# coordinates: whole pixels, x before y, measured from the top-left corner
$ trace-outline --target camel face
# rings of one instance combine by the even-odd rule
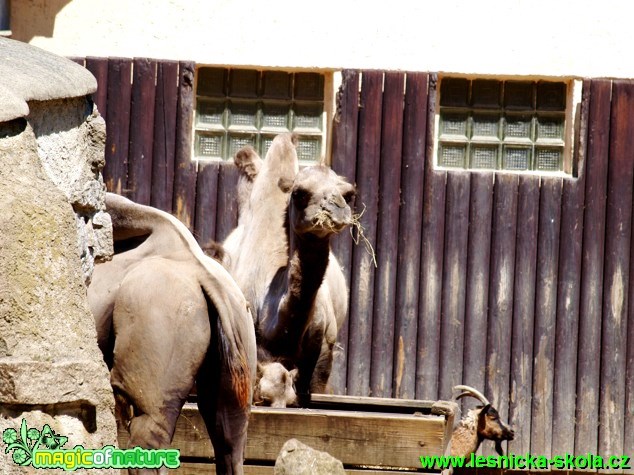
[[[258,380],[254,394],[254,403],[257,404],[267,405],[276,408],[283,408],[289,406],[296,405],[297,399],[294,383],[297,377],[297,368],[289,371],[279,362],[271,362],[269,363],[258,363],[258,372],[257,376]]]
[[[299,235],[311,234],[319,238],[325,238],[337,233],[352,223],[353,217],[351,203],[355,195],[355,188],[332,170],[322,166],[313,166],[302,169],[294,179],[289,210],[290,222],[294,232]]]

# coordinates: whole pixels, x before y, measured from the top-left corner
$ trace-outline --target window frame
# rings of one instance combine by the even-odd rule
[[[316,160],[305,160],[300,158],[300,165],[330,164],[331,158],[331,141],[333,121],[335,112],[335,72],[328,70],[302,69],[286,69],[259,67],[250,67],[219,65],[197,64],[194,85],[194,105],[193,110],[191,156],[193,161],[207,161],[232,162],[233,155],[225,158],[206,156],[197,154],[198,132],[205,132],[205,128],[200,126],[198,119],[199,103],[203,101],[209,101],[212,97],[199,94],[198,89],[201,69],[208,68],[222,69],[226,75],[230,70],[255,71],[261,79],[262,73],[274,73],[279,72],[293,75],[304,73],[320,74],[323,81],[323,99],[315,101],[322,102],[321,121],[323,125],[321,133],[312,135],[321,139],[321,148],[319,156]],[[236,97],[227,92],[223,98],[219,97],[215,99],[231,102],[252,102],[252,104],[262,103],[289,102],[289,104],[296,103],[292,97],[288,100],[271,98],[266,99],[262,96],[252,97]],[[284,128],[267,127],[265,131],[254,129],[252,133],[265,137],[286,132]],[[232,130],[232,125],[228,123],[224,129],[227,134]],[[293,128],[292,124],[288,124],[291,132]],[[298,131],[299,135],[302,136],[302,132]],[[206,130],[212,131],[213,127]],[[262,156],[264,159],[265,151]]]
[[[577,177],[577,166],[575,162],[576,131],[579,127],[582,86],[582,81],[576,78],[570,78],[539,76],[499,76],[452,74],[438,74],[434,93],[433,140],[432,156],[434,169],[445,171],[486,172],[544,176]],[[439,155],[441,143],[441,108],[450,109],[445,106],[441,107],[441,90],[442,80],[447,79],[465,79],[471,82],[479,80],[493,80],[503,83],[509,81],[518,81],[535,83],[540,81],[562,83],[566,85],[564,119],[562,169],[558,171],[538,170],[539,169],[518,170],[499,168],[482,168],[472,167],[468,164],[463,167],[442,166],[439,162]],[[487,110],[492,114],[503,115],[505,110],[504,105],[500,104],[499,108]],[[471,105],[465,108],[469,110],[468,121],[472,120],[472,112],[475,108]],[[473,141],[471,136],[465,143],[478,143],[478,140]],[[532,117],[537,117],[537,110],[533,108]],[[536,141],[532,141],[530,146],[535,147]],[[503,137],[500,142],[501,148],[504,143]],[[547,142],[539,144],[548,146]]]

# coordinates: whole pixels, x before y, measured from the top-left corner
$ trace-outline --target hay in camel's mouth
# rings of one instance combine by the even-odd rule
[[[361,223],[361,218],[367,209],[364,203],[364,208],[360,213],[352,215],[352,219],[350,231],[352,239],[357,246],[361,240],[365,246],[366,250],[371,257],[373,263],[375,268],[378,267],[376,259],[376,254],[374,249],[371,243],[367,238],[364,233],[364,229]],[[356,237],[355,234],[355,229],[356,231]]]
[[[323,209],[318,211],[312,219],[312,224],[316,227],[329,230],[334,233],[340,232],[346,225],[350,225],[350,231],[353,242],[357,245],[362,241],[365,246],[366,250],[371,257],[375,268],[377,267],[376,254],[371,243],[364,234],[364,229],[361,223],[361,219],[366,210],[365,204],[363,209],[360,213],[352,215],[350,222],[340,226],[335,225],[329,212]]]

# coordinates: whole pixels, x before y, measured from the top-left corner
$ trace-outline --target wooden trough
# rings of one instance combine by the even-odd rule
[[[265,407],[253,407],[249,424],[245,466],[245,475],[273,475],[275,461],[284,443],[291,438],[295,438],[315,449],[325,451],[342,461],[347,474],[377,475],[424,473],[420,467],[420,455],[443,455],[447,449],[451,435],[456,407],[455,403],[444,401],[425,401],[314,394],[312,398],[310,407],[305,409],[292,408],[280,409]],[[213,449],[195,402],[185,404],[178,421],[172,447],[180,450],[181,467],[172,473],[185,475],[214,474]],[[122,447],[127,447],[127,432],[119,431],[119,441]]]

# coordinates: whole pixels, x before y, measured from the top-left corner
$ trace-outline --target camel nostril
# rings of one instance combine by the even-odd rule
[[[344,198],[339,194],[334,194],[327,198],[327,203],[331,203],[338,207],[339,208],[344,208],[348,205],[347,204]]]

